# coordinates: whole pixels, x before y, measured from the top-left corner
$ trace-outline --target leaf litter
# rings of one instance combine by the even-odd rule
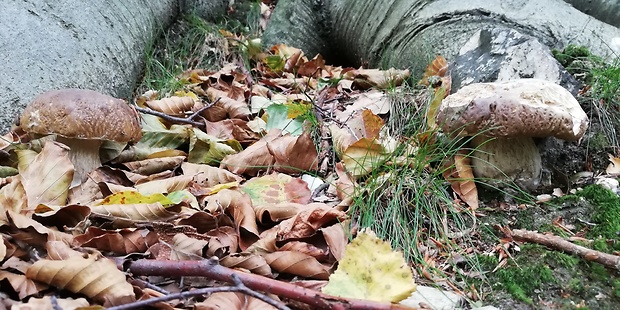
[[[410,75],[409,70],[329,67],[320,55],[309,60],[300,49],[278,44],[267,53],[256,54],[251,74],[237,65],[228,64],[218,71],[195,69],[185,72],[178,77],[184,88],[169,96],[151,90],[138,97],[135,103],[141,108],[142,139],[132,146],[105,146],[101,152],[110,158],[104,166],[90,173],[88,179],[77,187],[70,188],[73,170],[64,145],[51,140],[41,143],[17,130],[4,136],[3,152],[8,154],[2,165],[16,170],[2,179],[0,229],[3,262],[0,275],[19,299],[32,304],[50,302],[40,298],[48,286],[75,294],[58,300],[70,304],[93,304],[113,306],[162,295],[136,283],[138,276],[126,276],[114,262],[132,256],[163,261],[196,261],[215,257],[219,265],[285,282],[293,280],[319,280],[318,288],[334,277],[323,290],[343,297],[367,299],[390,303],[402,300],[416,288],[411,268],[383,241],[368,233],[362,233],[349,245],[357,227],[347,210],[353,200],[363,194],[363,179],[390,160],[396,149],[403,146],[415,151],[415,142],[391,135],[384,124],[392,109],[385,90],[399,87]],[[232,309],[273,307],[263,302],[237,292],[213,293],[208,299],[194,298],[187,302],[169,301],[157,307],[193,307],[197,309],[227,306]],[[466,156],[457,155],[444,174],[464,206],[477,209],[477,194]],[[428,112],[428,139],[433,139],[435,105],[449,92],[449,75],[444,59],[439,58],[429,67],[423,80],[433,91]],[[311,191],[301,174],[316,176],[326,181],[324,193]],[[381,278],[368,283],[355,283],[356,293],[344,292],[353,285],[341,276],[343,271],[359,280],[370,274]],[[36,249],[42,256],[34,263],[28,249]],[[429,251],[427,258],[431,265],[434,257]],[[332,150],[321,149],[326,141]],[[154,279],[153,285],[166,285]],[[398,290],[388,288],[396,283]]]

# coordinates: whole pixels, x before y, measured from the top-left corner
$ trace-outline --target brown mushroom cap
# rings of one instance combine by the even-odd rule
[[[45,135],[50,134],[56,134],[67,138],[78,139],[87,139],[108,140],[120,142],[137,142],[142,136],[138,113],[123,100],[108,96],[92,90],[74,89],[64,89],[45,92],[34,99],[25,109],[20,118],[20,126],[27,132]]]
[[[588,118],[576,99],[564,88],[552,82],[536,79],[521,79],[517,80],[491,83],[477,83],[466,86],[443,100],[439,108],[437,116],[437,122],[446,133],[470,136],[481,134],[494,137],[517,137],[521,136],[536,137],[546,137],[553,136],[561,139],[574,141],[580,139],[584,134],[588,126]]]

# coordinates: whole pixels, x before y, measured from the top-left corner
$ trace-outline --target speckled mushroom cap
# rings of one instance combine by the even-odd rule
[[[437,122],[445,132],[453,135],[468,136],[479,134],[496,137],[516,137],[520,136],[539,137],[546,137],[553,136],[561,139],[575,141],[580,139],[584,134],[588,126],[588,118],[576,99],[564,88],[552,82],[536,79],[522,79],[509,81],[490,83],[477,83],[466,86],[443,100],[439,108],[437,116]]]
[[[123,100],[119,99],[90,90],[76,89],[63,89],[45,92],[34,99],[25,109],[20,118],[20,125],[26,132],[40,134],[56,134],[67,138],[82,139],[93,139],[108,140],[120,142],[137,142],[142,136],[139,118],[137,112]]]

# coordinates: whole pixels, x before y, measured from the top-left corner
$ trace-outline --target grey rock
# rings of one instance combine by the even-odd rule
[[[554,58],[549,48],[541,43],[535,38],[521,33],[513,29],[503,28],[478,30],[461,49],[454,62],[454,69],[452,73],[453,81],[453,91],[460,89],[460,87],[474,83],[515,80],[522,78],[535,78],[550,81],[562,86],[574,95],[578,92],[580,86],[578,81],[562,67],[560,63]]]
[[[130,96],[142,71],[146,51],[161,31],[172,22],[179,12],[179,0],[117,0],[95,1],[63,0],[5,0],[0,2],[0,57],[3,61],[0,65],[0,108],[3,112],[0,116],[0,128],[5,131],[27,103],[37,95],[49,90],[70,87],[92,89],[117,97],[126,98]]]
[[[401,305],[417,308],[424,306],[430,306],[431,309],[436,310],[451,310],[459,308],[463,306],[465,302],[465,299],[459,295],[452,292],[440,290],[436,288],[425,286],[419,286],[418,284],[416,291],[408,298],[400,302]]]

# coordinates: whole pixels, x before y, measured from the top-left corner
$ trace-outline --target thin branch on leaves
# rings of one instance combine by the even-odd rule
[[[352,299],[333,296],[292,284],[258,275],[238,271],[219,265],[217,257],[208,260],[196,261],[174,261],[170,260],[164,261],[143,259],[132,261],[117,260],[117,266],[121,269],[134,275],[147,276],[181,277],[190,276],[206,277],[210,279],[230,283],[236,283],[235,277],[249,289],[272,294],[307,304],[314,309],[354,310],[358,309],[381,310],[403,310],[412,308],[397,304],[383,303],[366,300]]]
[[[142,300],[118,306],[106,308],[109,310],[123,310],[140,308],[158,303],[176,299],[186,299],[194,296],[209,295],[214,293],[227,292],[239,292],[258,299],[280,310],[290,310],[290,308],[275,300],[265,295],[252,290],[251,290],[243,284],[237,275],[232,275],[232,278],[235,285],[233,286],[214,287],[198,289],[166,295],[159,297]]]
[[[576,255],[586,260],[599,263],[607,267],[617,269],[615,270],[620,270],[620,256],[612,255],[577,245],[560,237],[549,234],[543,234],[531,231],[523,230],[512,230],[510,233],[512,237],[517,240],[537,243],[548,247],[552,249],[559,250]]]
[[[169,115],[165,113],[146,108],[135,106],[135,109],[139,112],[152,115],[157,116],[165,120],[173,123],[177,123],[190,124],[199,128],[205,129],[205,123],[203,122],[194,121],[193,119],[197,117],[201,113],[214,105],[221,99],[219,98],[213,102],[206,105],[186,118],[182,117],[177,117]]]

